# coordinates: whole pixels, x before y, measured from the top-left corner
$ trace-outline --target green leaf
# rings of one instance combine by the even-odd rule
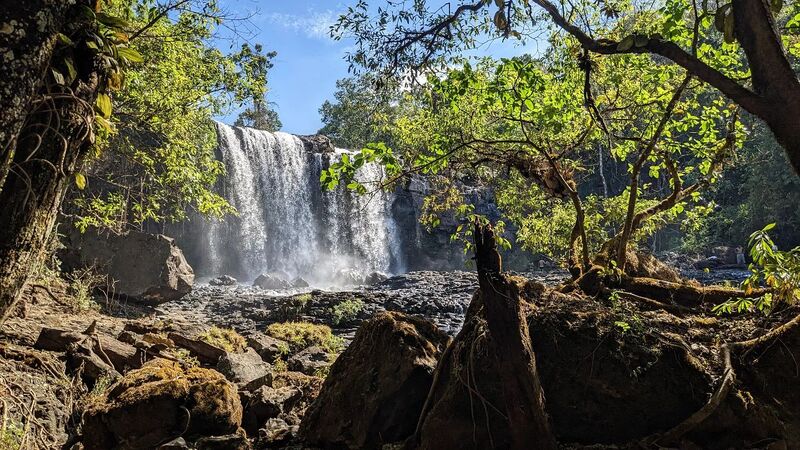
[[[775,228],[776,224],[776,223],[773,222],[765,226],[762,230],[762,231],[766,232],[771,230]]]
[[[140,63],[144,62],[143,56],[136,50],[132,48],[128,47],[117,47],[117,53],[122,59],[132,63]]]
[[[98,21],[111,28],[115,28],[120,29],[128,26],[128,22],[120,18],[113,16],[101,12],[97,12],[96,15]]]
[[[110,118],[112,111],[112,102],[110,96],[104,93],[101,93],[97,95],[96,105],[99,111],[104,118]]]
[[[81,173],[76,173],[75,176],[75,183],[78,188],[78,189],[83,190],[86,188],[86,180],[85,176]]]

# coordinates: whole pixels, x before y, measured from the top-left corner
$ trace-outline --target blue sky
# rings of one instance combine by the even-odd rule
[[[240,42],[244,39],[252,43],[262,43],[265,49],[277,51],[278,55],[274,60],[274,67],[269,74],[270,91],[268,97],[277,111],[283,123],[283,131],[298,134],[313,134],[322,126],[318,110],[325,100],[333,98],[336,80],[348,76],[347,67],[344,57],[352,42],[332,40],[329,36],[329,27],[355,0],[338,1],[334,0],[220,0],[223,10],[237,17],[250,17],[246,22],[235,22],[236,34],[229,30],[223,30],[222,34]],[[497,42],[480,52],[500,56],[510,56],[522,53],[527,50],[509,42],[503,43]],[[218,44],[221,49],[228,52],[231,42],[221,39]],[[220,120],[233,123],[237,113],[233,112]],[[381,0],[371,0],[376,5]]]

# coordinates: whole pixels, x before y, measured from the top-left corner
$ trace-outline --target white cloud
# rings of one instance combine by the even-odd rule
[[[338,20],[338,15],[331,10],[320,12],[310,11],[304,15],[280,13],[269,13],[264,16],[266,20],[272,25],[276,25],[295,32],[301,33],[310,38],[325,40],[330,40],[330,27]]]

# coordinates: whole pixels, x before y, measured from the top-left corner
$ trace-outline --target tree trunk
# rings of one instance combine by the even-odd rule
[[[24,30],[25,39],[10,43],[10,51],[22,62],[15,66],[20,72],[13,76],[0,78],[0,91],[4,102],[21,103],[8,110],[3,109],[0,124],[4,149],[2,160],[9,162],[0,173],[4,179],[0,192],[0,273],[0,326],[6,320],[35,267],[40,263],[45,245],[51,233],[68,184],[72,180],[86,150],[93,140],[94,105],[99,76],[93,70],[92,60],[79,65],[77,77],[70,87],[51,84],[44,87],[43,70],[53,57],[58,33],[70,34],[65,28],[73,30],[89,26],[79,11],[82,6],[92,6],[88,0],[69,6],[69,2],[36,0],[2,6],[3,22],[12,14],[18,26]],[[16,93],[10,100],[6,96],[7,91]],[[48,24],[43,31],[38,28],[41,22]]]
[[[517,449],[555,449],[557,445],[551,430],[545,408],[544,394],[538,374],[526,319],[518,286],[501,273],[501,259],[497,251],[491,226],[482,226],[476,223],[475,230],[476,263],[478,271],[480,288],[483,298],[487,323],[491,336],[491,341],[502,385],[503,396],[512,436],[512,448]]]

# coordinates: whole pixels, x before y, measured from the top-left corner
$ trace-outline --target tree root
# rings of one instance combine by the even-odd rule
[[[734,298],[759,298],[770,291],[764,289],[758,289],[748,292],[739,289],[720,286],[695,286],[685,283],[678,283],[642,277],[632,277],[624,275],[615,283],[608,283],[609,287],[618,287],[638,296],[670,302],[684,307],[696,307],[705,304],[718,304]]]
[[[650,446],[655,445],[670,445],[679,444],[678,440],[709,418],[727,397],[735,381],[736,377],[732,362],[732,353],[736,350],[746,350],[740,357],[744,357],[761,345],[778,338],[800,324],[800,314],[789,321],[772,329],[763,335],[749,340],[726,343],[720,346],[724,372],[719,386],[709,400],[702,408],[674,427],[665,432],[649,436],[639,442]]]

